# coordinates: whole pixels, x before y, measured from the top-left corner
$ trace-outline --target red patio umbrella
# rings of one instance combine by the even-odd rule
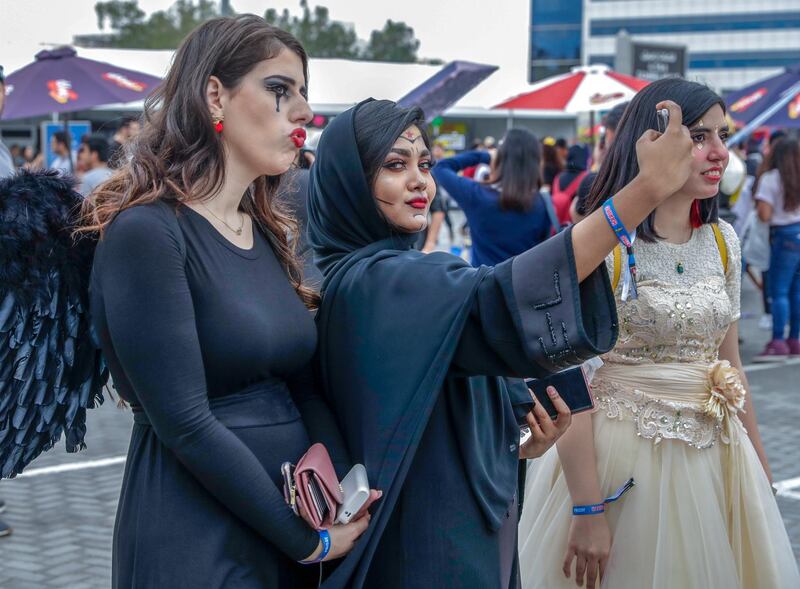
[[[648,81],[615,72],[605,65],[577,66],[568,73],[551,77],[535,84],[529,92],[510,98],[493,108],[502,109],[558,110],[570,113],[593,112],[609,110],[618,104],[629,100],[641,89],[647,85]]]

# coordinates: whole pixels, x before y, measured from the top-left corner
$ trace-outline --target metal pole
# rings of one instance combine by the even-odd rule
[[[67,140],[66,144],[67,148],[67,157],[69,164],[70,172],[74,174],[75,168],[72,157],[72,139],[71,134],[69,128],[69,113],[65,113],[64,122],[64,132]]]

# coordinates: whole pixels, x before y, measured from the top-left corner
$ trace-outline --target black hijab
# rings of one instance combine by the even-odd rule
[[[480,283],[489,268],[473,268],[456,256],[440,253],[426,255],[412,249],[415,234],[398,234],[379,213],[365,175],[356,139],[355,118],[366,101],[334,118],[322,135],[312,171],[309,190],[309,239],[324,277],[322,304],[317,317],[322,388],[338,419],[353,460],[365,464],[372,486],[384,492],[365,535],[326,583],[326,587],[360,586],[396,501],[445,379]],[[523,386],[507,388],[500,381],[500,395],[465,395],[459,399],[465,421],[461,439],[462,459],[476,499],[491,529],[497,530],[505,518],[516,487],[516,456],[509,462],[508,448],[497,443],[498,427],[509,427],[508,411],[512,403],[531,402]],[[392,129],[395,139],[405,129]],[[518,429],[512,415],[510,427]]]

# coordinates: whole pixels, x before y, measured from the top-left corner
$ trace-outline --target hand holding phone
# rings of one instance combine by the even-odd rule
[[[694,163],[694,143],[688,129],[683,123],[681,106],[670,100],[663,100],[656,104],[656,121],[651,120],[650,128],[645,131],[636,142],[636,156],[639,167],[638,177],[646,189],[649,208],[655,208],[682,188],[692,173]],[[663,113],[664,108],[670,114]]]
[[[569,408],[572,414],[590,410],[595,406],[583,369],[578,366],[548,376],[541,379],[525,379],[525,383],[534,394],[536,401],[542,405],[551,419],[556,419],[559,414],[546,391],[548,386],[553,386]]]
[[[565,433],[571,423],[572,416],[569,408],[553,387],[549,385],[547,392],[558,413],[558,417],[553,421],[545,411],[542,404],[536,404],[531,412],[526,416],[527,422],[527,427],[521,430],[521,438],[519,448],[519,459],[531,459],[540,457]]]

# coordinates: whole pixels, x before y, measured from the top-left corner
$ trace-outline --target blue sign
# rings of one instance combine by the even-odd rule
[[[41,122],[41,134],[46,167],[51,167],[57,156],[52,150],[51,142],[53,135],[57,132],[66,130],[64,122]],[[70,138],[70,149],[73,165],[73,169],[77,162],[77,154],[83,136],[91,133],[91,123],[88,121],[68,121],[67,127]]]

